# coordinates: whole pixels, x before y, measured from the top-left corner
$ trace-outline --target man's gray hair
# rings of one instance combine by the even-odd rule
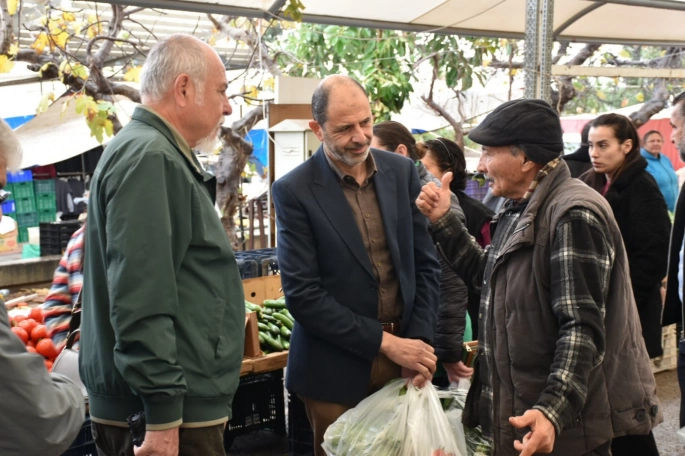
[[[150,51],[143,66],[140,81],[140,95],[154,102],[160,102],[168,92],[179,75],[186,74],[192,79],[197,89],[197,96],[195,101],[199,103],[203,97],[205,80],[208,68],[208,63],[205,52],[206,44],[192,35],[180,34],[174,34],[154,45]]]
[[[0,118],[0,158],[6,159],[7,169],[9,171],[14,171],[18,170],[21,164],[23,155],[21,146],[16,135],[8,124]]]

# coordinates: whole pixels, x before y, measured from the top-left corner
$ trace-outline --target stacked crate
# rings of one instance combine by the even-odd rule
[[[56,204],[55,181],[51,179],[47,180],[33,180],[36,202],[36,207],[38,215],[38,219],[40,223],[47,223],[56,221]]]
[[[15,215],[13,217],[17,222],[19,234],[18,235],[18,242],[23,243],[28,242],[28,227],[38,226],[38,215],[36,211],[36,202],[33,183],[33,179],[31,171],[19,171],[18,173],[8,173],[8,181],[14,202]]]

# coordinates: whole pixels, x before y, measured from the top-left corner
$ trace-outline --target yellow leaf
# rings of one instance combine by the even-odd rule
[[[72,66],[72,71],[75,76],[85,81],[89,78],[89,73],[88,68],[80,64],[76,64]]]
[[[482,62],[482,66],[485,67],[489,66],[491,62],[491,59],[485,58],[483,58]]]
[[[140,76],[142,68],[143,67],[137,66],[135,66],[131,68],[124,74],[124,80],[128,82],[139,82],[140,80]]]
[[[47,111],[49,105],[51,101],[54,101],[55,97],[53,92],[49,92],[42,97],[36,112],[39,114],[43,112]]]
[[[597,91],[597,97],[601,100],[606,100],[606,95],[605,93],[601,91]]]
[[[30,47],[34,49],[38,55],[42,54],[43,51],[45,47],[49,44],[49,40],[47,35],[45,32],[41,32],[38,36],[34,42]]]
[[[19,0],[9,0],[8,3],[8,11],[10,15],[14,15],[17,12],[19,4]]]
[[[105,133],[110,137],[113,136],[113,124],[111,120],[107,119],[104,122]]]
[[[64,21],[70,22],[74,22],[76,19],[76,17],[74,13],[65,11],[62,13],[62,17]]]
[[[17,43],[11,45],[8,51],[8,54],[12,56],[16,56],[17,55],[19,51],[19,47]]]
[[[641,103],[644,102],[644,94],[641,92],[640,91],[635,97],[637,101]]]
[[[65,49],[70,36],[69,35],[66,31],[62,30],[62,31],[52,36],[54,43],[61,49]]]
[[[9,59],[6,55],[0,55],[0,73],[9,73],[12,69],[14,65],[14,62]]]
[[[512,68],[510,71],[510,75],[513,76],[515,76],[517,74],[519,70],[516,68]]]
[[[82,21],[78,20],[73,22],[72,21],[71,25],[73,29],[75,35],[79,35],[81,32],[83,25]]]
[[[208,42],[209,45],[213,47],[216,45],[216,36],[213,34],[212,34],[209,39]]]

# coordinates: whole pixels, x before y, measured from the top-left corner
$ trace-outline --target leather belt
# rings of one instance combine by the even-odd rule
[[[393,335],[399,336],[400,332],[400,320],[393,320],[395,321],[387,322],[381,322],[383,330],[384,331],[389,333]]]

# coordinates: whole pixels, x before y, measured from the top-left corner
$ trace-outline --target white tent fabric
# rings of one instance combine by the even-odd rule
[[[406,0],[348,0],[344,2],[325,0],[303,0],[305,7],[303,20],[307,22],[412,30],[440,29],[449,32],[476,35],[521,38],[525,34],[527,0],[424,0],[419,2]],[[555,38],[585,42],[620,43],[683,44],[685,39],[680,30],[685,22],[685,5],[680,1],[650,0],[609,0],[601,2],[585,0],[554,0],[554,22]],[[140,6],[165,8],[270,18],[277,14],[286,0],[114,0],[122,3]],[[649,7],[639,5],[654,5]]]
[[[71,99],[70,104],[63,110],[64,105],[71,97],[63,96],[50,105],[48,109],[17,129],[16,133],[23,150],[22,169],[34,166],[41,166],[56,163],[81,154],[90,150],[101,144],[92,136],[84,115],[75,113],[75,101]],[[136,104],[123,97],[116,102],[118,118],[124,126],[129,121]],[[111,138],[105,135],[104,140],[105,145]]]

